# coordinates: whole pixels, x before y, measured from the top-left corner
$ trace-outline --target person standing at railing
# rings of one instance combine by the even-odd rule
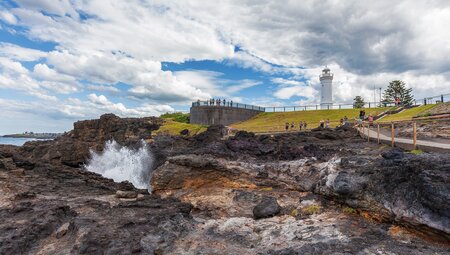
[[[226,100],[224,98],[223,100],[223,106],[227,105],[226,104]]]
[[[233,101],[231,99],[230,101],[229,104],[230,102],[230,107],[233,107]]]

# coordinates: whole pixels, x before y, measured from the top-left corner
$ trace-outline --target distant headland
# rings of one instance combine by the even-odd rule
[[[25,133],[15,134],[9,134],[1,136],[0,137],[15,138],[25,138],[44,139],[53,139],[58,137],[62,135],[64,133],[41,133],[27,132],[23,132]]]

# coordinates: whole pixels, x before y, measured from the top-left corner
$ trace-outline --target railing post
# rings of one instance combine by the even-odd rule
[[[339,103],[339,109],[341,109],[341,105]]]
[[[307,108],[305,105],[305,110],[306,112]]]
[[[395,145],[394,130],[394,124],[392,121],[391,128],[391,142],[393,148]]]
[[[273,112],[275,112],[275,107],[273,107]]]
[[[286,107],[282,107],[284,108],[284,113],[286,111]]]
[[[441,96],[441,103],[444,103],[444,97],[442,93]]]
[[[329,110],[330,106],[331,105],[327,105],[327,109]]]
[[[417,126],[415,121],[413,124],[413,149],[415,150],[417,147]]]
[[[424,100],[424,105],[427,105],[427,101],[425,97]]]
[[[296,106],[294,106],[294,112],[296,110]]]
[[[318,105],[316,105],[316,110],[318,110]]]
[[[378,123],[377,128],[377,139],[379,145],[380,143],[380,126]]]
[[[369,108],[371,108],[371,103],[369,101]]]

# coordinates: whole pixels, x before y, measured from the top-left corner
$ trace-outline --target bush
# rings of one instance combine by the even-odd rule
[[[349,207],[344,207],[343,210],[343,212],[349,214],[353,214],[357,213],[356,209]]]
[[[321,207],[319,205],[313,204],[311,205],[306,206],[301,209],[303,215],[310,215],[320,213],[321,209]]]
[[[189,118],[190,114],[188,113],[176,112],[174,113],[166,113],[161,115],[160,117],[163,118],[167,119],[171,119],[177,122],[184,123],[189,123]]]
[[[417,150],[411,150],[410,153],[415,155],[419,155],[423,154],[423,151],[421,150],[415,149]]]

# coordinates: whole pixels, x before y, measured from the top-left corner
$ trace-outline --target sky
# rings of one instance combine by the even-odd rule
[[[418,99],[450,92],[450,2],[446,0],[380,1],[336,0],[311,1],[225,0],[221,1],[131,0],[124,1],[108,0],[1,0],[0,5],[0,134],[29,131],[40,132],[60,132],[72,129],[74,121],[97,118],[105,112],[124,117],[157,116],[165,112],[188,111],[192,101],[219,98],[260,106],[307,105],[320,103],[320,87],[319,76],[325,65],[334,73],[333,88],[334,103],[351,103],[355,96],[359,95],[372,102],[375,88],[385,88],[391,80],[403,80]]]

